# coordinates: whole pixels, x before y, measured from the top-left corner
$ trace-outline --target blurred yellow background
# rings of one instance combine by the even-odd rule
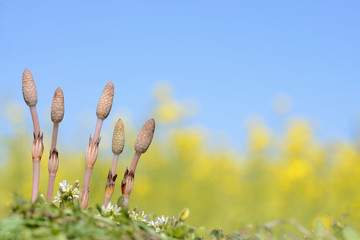
[[[239,230],[250,224],[255,225],[278,219],[294,218],[308,228],[313,228],[316,220],[320,220],[326,228],[343,214],[349,214],[344,221],[358,229],[360,229],[360,165],[359,142],[337,142],[324,144],[317,140],[309,123],[300,119],[290,119],[284,123],[287,130],[282,136],[277,135],[259,119],[250,119],[247,125],[246,150],[242,153],[224,144],[214,146],[207,141],[212,132],[203,128],[193,127],[181,123],[186,119],[191,118],[197,110],[188,107],[186,103],[179,102],[174,99],[168,86],[160,85],[153,91],[156,104],[151,115],[155,116],[157,126],[154,139],[147,153],[142,156],[137,169],[134,188],[130,200],[130,207],[137,206],[142,209],[160,215],[176,215],[185,207],[190,208],[191,214],[188,220],[189,225],[222,228],[226,231]],[[29,112],[21,113],[18,103],[7,103],[7,117],[17,130],[7,136],[2,136],[0,140],[3,147],[0,171],[0,217],[8,215],[14,192],[30,199],[32,179],[32,169],[31,154],[32,134],[25,126],[23,117],[30,118]],[[116,120],[113,112],[107,121],[111,122],[110,129],[103,129],[101,147],[98,159],[95,165],[91,181],[89,206],[102,203],[108,170],[111,166],[111,132]],[[65,178],[72,183],[79,178],[81,186],[83,180],[85,145],[83,149],[59,149],[60,166],[56,178],[56,185]],[[125,118],[126,148],[120,158],[117,171],[118,177],[112,202],[115,203],[121,192],[120,184],[125,167],[130,165],[136,135],[142,126],[135,126]],[[50,132],[44,132],[45,151],[41,162],[40,193],[46,194],[48,176],[47,163],[50,138]],[[58,140],[61,141],[61,124]],[[279,111],[284,110],[284,106],[278,106]],[[40,127],[42,122],[40,115]],[[94,124],[96,120],[94,113]]]

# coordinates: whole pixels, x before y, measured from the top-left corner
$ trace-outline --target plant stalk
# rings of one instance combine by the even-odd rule
[[[33,177],[32,190],[31,201],[33,204],[37,198],[39,187],[40,167],[40,159],[34,159],[33,162]],[[34,132],[34,136],[36,139],[36,136],[40,136],[40,129],[37,111],[36,108],[36,106],[29,106],[33,123]]]
[[[110,201],[110,197],[109,197],[105,195],[105,197],[102,205],[105,207],[107,206]]]
[[[89,191],[90,179],[91,179],[92,167],[86,167],[85,170],[84,182],[83,183],[81,193],[82,191],[82,199],[84,195],[85,197],[85,191]],[[102,128],[103,119],[100,119],[98,116],[97,121],[97,123],[95,129],[93,138],[90,144],[95,145],[98,140],[100,136],[101,126]],[[81,206],[81,208],[86,209],[87,205],[87,201],[85,204]],[[96,155],[95,162],[97,157]],[[87,162],[87,159],[86,160]]]
[[[52,201],[53,195],[54,184],[56,175],[54,174],[49,174],[48,186],[47,193],[47,197],[46,199],[49,204]]]
[[[95,129],[93,138],[92,143],[93,145],[96,142],[100,135],[101,127],[102,127],[103,119],[97,118],[96,128]]]
[[[86,168],[85,171],[84,180],[82,188],[88,189],[89,188],[91,176],[93,168]]]
[[[85,168],[84,183],[83,181],[82,190],[82,196],[84,196],[84,191],[88,191],[90,183],[91,175],[93,169],[91,168]],[[87,205],[85,206],[81,206],[82,209],[86,209]]]
[[[49,176],[47,193],[47,197],[46,199],[49,204],[52,201],[54,185],[55,178],[56,176],[57,166],[56,169],[50,169],[49,167]],[[48,164],[50,164],[50,161],[52,161],[50,158],[53,151],[56,151],[57,138],[59,126],[59,123],[55,122],[54,122],[53,126],[53,130],[51,144],[50,155]],[[58,159],[56,156],[56,161],[58,161]],[[50,168],[50,165],[49,166]]]
[[[128,207],[129,199],[129,195],[124,195],[124,199],[123,204],[126,208]]]
[[[34,203],[36,201],[38,194],[39,189],[39,185],[40,167],[40,159],[37,159],[33,160],[33,177],[32,188],[31,203]]]
[[[53,126],[52,140],[51,145],[50,152],[56,148],[57,140],[58,131],[59,127],[59,123],[54,123]]]
[[[40,134],[40,128],[39,123],[38,116],[36,108],[36,106],[31,106],[29,107],[30,109],[31,115],[33,123],[35,137],[36,136]]]
[[[135,152],[133,159],[131,163],[131,165],[129,169],[129,171],[132,171],[135,175],[135,172],[139,159],[141,155],[141,153],[137,152]]]
[[[116,170],[119,157],[119,154],[114,154],[113,159],[111,171],[113,176],[116,174]]]

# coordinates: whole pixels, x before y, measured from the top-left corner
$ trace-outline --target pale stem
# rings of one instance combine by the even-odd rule
[[[46,199],[49,204],[52,201],[53,195],[54,184],[56,175],[54,174],[49,174],[48,186],[47,193],[47,197]]]
[[[82,191],[82,199],[86,190],[87,192],[90,184],[91,175],[92,171],[92,168],[87,168],[86,166],[85,171],[84,181],[83,183],[81,193]],[[96,144],[95,143],[98,139],[100,135],[101,127],[102,127],[103,119],[97,118],[97,122],[94,133],[94,134],[91,145],[92,144]],[[83,206],[81,207],[85,209],[88,206]]]
[[[57,141],[57,137],[58,133],[59,123],[54,123],[53,126],[52,140],[51,145],[50,154],[56,147]]]
[[[84,183],[83,181],[82,190],[82,194],[84,191],[88,191],[88,190],[90,183],[91,176],[92,170],[92,168],[85,168]],[[86,209],[86,206],[85,207]]]
[[[40,130],[38,117],[36,109],[36,106],[30,106],[30,110],[33,123],[34,131],[35,136],[38,136],[40,134]]]
[[[32,188],[31,203],[34,203],[36,201],[38,194],[39,189],[39,185],[40,167],[40,160],[33,160],[33,177]]]
[[[124,198],[123,205],[126,207],[128,207],[129,200],[129,196],[127,195],[126,197],[124,194]]]
[[[85,188],[87,190],[90,184],[91,175],[92,171],[92,168],[85,168],[85,172],[83,186],[82,185],[83,190]]]
[[[114,154],[113,159],[111,171],[112,172],[112,176],[114,176],[116,172],[117,162],[118,162],[119,154]]]
[[[98,118],[97,121],[96,127],[95,129],[92,143],[94,144],[97,140],[99,138],[102,125],[103,121],[103,119]]]
[[[103,203],[103,206],[106,207],[110,201],[110,197],[105,196]]]
[[[129,171],[133,171],[131,172],[135,173],[136,167],[138,163],[139,159],[141,155],[141,153],[135,152],[135,154],[131,163],[131,165]]]

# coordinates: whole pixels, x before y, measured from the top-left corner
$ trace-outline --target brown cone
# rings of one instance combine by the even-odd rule
[[[116,123],[114,129],[112,141],[112,150],[114,154],[118,154],[118,155],[122,153],[124,146],[125,140],[124,127],[123,123],[121,119],[119,119]]]
[[[97,107],[96,113],[97,117],[104,120],[109,115],[112,105],[114,93],[114,86],[112,82],[110,82],[112,81],[108,82],[104,89],[99,101]]]
[[[54,123],[58,123],[62,121],[64,114],[64,98],[62,89],[59,87],[58,87],[55,92],[53,98],[51,109],[51,119]]]
[[[29,70],[25,69],[24,73],[23,74],[22,85],[23,97],[26,103],[29,107],[34,106],[37,104],[37,93],[36,88],[32,75]]]
[[[145,153],[150,145],[152,140],[155,128],[155,123],[154,119],[150,119],[145,123],[137,137],[135,144],[135,151],[139,153]]]

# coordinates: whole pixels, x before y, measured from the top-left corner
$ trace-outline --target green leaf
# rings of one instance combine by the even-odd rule
[[[123,206],[124,198],[123,194],[122,196],[119,197],[117,203],[118,206]]]
[[[102,213],[102,210],[100,205],[98,204],[96,204],[96,208],[98,212]]]
[[[196,228],[195,235],[197,237],[206,237],[207,233],[206,228],[203,226],[199,227],[197,230]]]
[[[360,240],[360,236],[359,235],[353,228],[349,227],[345,227],[343,230],[343,235],[345,239],[346,240]]]
[[[218,229],[214,229],[210,232],[210,236],[211,235],[217,238],[218,239],[224,238],[224,235],[223,230]]]
[[[324,230],[324,226],[321,220],[317,219],[315,225],[315,231],[318,232],[323,231]]]
[[[171,228],[168,230],[167,231],[168,234],[173,237],[181,239],[186,238],[184,237],[188,235],[188,227],[185,225],[178,225],[178,226]]]

